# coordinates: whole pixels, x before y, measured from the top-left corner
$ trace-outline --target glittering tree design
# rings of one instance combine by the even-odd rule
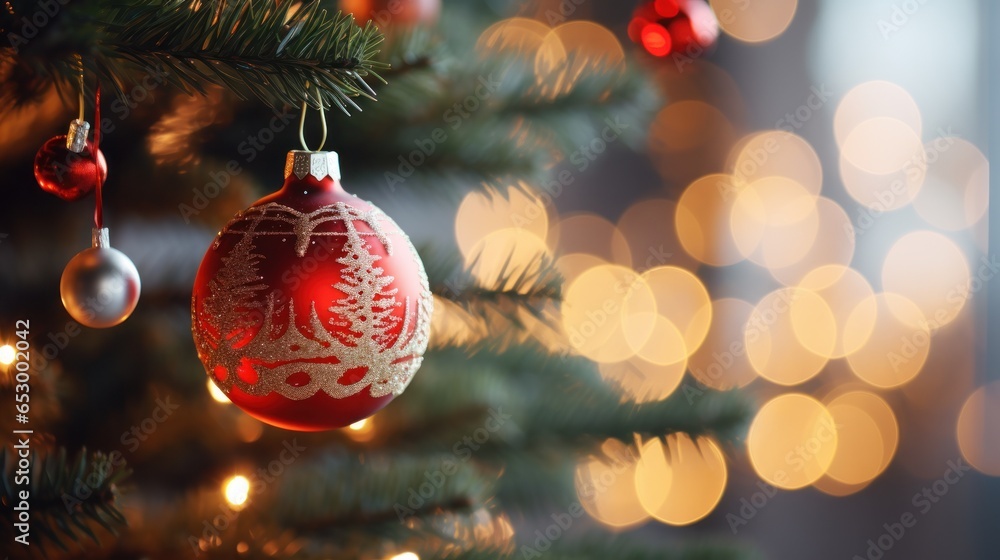
[[[376,238],[391,256],[393,248],[383,226],[396,227],[378,208],[365,212],[341,202],[306,214],[273,202],[247,210],[237,221],[251,219],[246,229],[233,228],[223,233],[242,236],[226,258],[201,309],[195,304],[197,320],[209,327],[206,332],[230,333],[197,344],[212,372],[223,369],[227,375],[216,375],[220,387],[228,393],[234,385],[249,394],[263,396],[273,391],[291,399],[305,399],[321,390],[336,398],[353,395],[368,386],[372,398],[401,393],[423,361],[420,357],[428,342],[432,301],[426,278],[418,259],[421,292],[416,301],[397,301],[398,289],[389,287],[395,279],[377,265],[382,257],[369,251],[369,239]],[[347,326],[349,335],[341,337],[332,335],[316,314],[316,302],[311,302],[307,327],[298,325],[294,305],[278,306],[276,290],[261,299],[257,264],[262,257],[252,251],[254,237],[265,235],[288,235],[288,232],[258,231],[257,226],[266,219],[289,223],[296,238],[296,253],[301,257],[312,236],[344,236],[343,254],[335,260],[344,266],[340,281],[333,286],[345,296],[329,304],[330,326]],[[344,231],[316,231],[318,223],[341,221]],[[342,383],[344,373],[362,368],[366,373],[357,381]],[[247,320],[262,307],[263,324]],[[251,335],[242,325],[250,325]],[[396,315],[403,306],[403,317]]]

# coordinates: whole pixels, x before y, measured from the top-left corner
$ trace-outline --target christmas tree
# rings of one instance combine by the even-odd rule
[[[419,0],[382,3],[198,0],[9,2],[0,10],[0,28],[11,45],[1,48],[5,200],[2,209],[0,334],[13,346],[20,319],[30,323],[30,423],[0,414],[4,433],[30,428],[30,465],[19,460],[19,440],[4,448],[0,538],[10,557],[91,558],[742,558],[747,551],[721,542],[652,542],[613,535],[584,513],[594,493],[580,463],[635,470],[640,444],[666,438],[667,447],[692,441],[707,454],[741,437],[750,407],[741,394],[700,388],[663,399],[632,399],[574,345],[560,323],[561,271],[544,250],[531,257],[485,248],[465,260],[440,244],[451,223],[417,241],[437,308],[424,360],[400,365],[409,372],[421,367],[405,393],[371,419],[334,432],[302,434],[265,426],[211,393],[190,335],[190,292],[197,265],[219,227],[275,184],[285,149],[297,146],[296,121],[305,107],[330,109],[330,139],[354,188],[363,197],[421,196],[449,203],[472,191],[497,199],[539,195],[581,144],[614,123],[623,144],[639,145],[660,94],[638,66],[628,61],[517,43],[493,25],[516,10],[502,2],[437,3]],[[142,304],[126,322],[110,330],[88,330],[68,318],[56,294],[61,268],[89,239],[89,203],[67,204],[38,190],[30,171],[35,149],[73,118],[81,74],[84,99],[92,99],[99,84],[105,95],[101,146],[110,164],[104,199],[116,244],[135,261],[143,279]],[[265,310],[253,304],[261,258],[252,251],[252,228],[237,245],[238,259],[253,265],[228,269],[211,288],[243,303],[230,315],[207,299],[201,311],[226,327],[195,343],[230,371],[261,356],[255,340],[279,342],[307,353],[309,344],[342,345],[345,355],[362,345],[392,346],[394,359],[408,355],[413,339],[386,334],[419,317],[384,284],[364,285],[351,273],[335,288],[346,295],[329,308],[352,323],[355,342],[328,336],[314,308],[309,337],[293,328],[282,333],[263,318],[283,310],[295,326],[295,307],[272,296]],[[368,270],[379,266],[356,227],[372,217],[343,215],[351,258],[338,264]],[[14,410],[17,379],[13,365],[0,380],[0,410]],[[309,138],[319,136],[319,118],[301,131]],[[517,18],[513,25],[546,26],[542,21]],[[362,302],[378,310],[366,316],[356,310]]]

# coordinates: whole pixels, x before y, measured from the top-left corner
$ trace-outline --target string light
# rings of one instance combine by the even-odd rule
[[[235,508],[239,508],[245,504],[248,497],[250,486],[249,480],[245,477],[241,475],[236,475],[229,479],[224,486],[224,492],[225,498],[229,504]]]
[[[0,347],[0,364],[8,365],[14,362],[16,355],[15,349],[10,345],[4,345]]]

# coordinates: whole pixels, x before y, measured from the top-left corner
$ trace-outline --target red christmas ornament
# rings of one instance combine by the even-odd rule
[[[719,26],[713,10],[704,0],[655,0],[643,2],[635,11],[628,27],[628,33],[631,40],[641,45],[649,54],[659,57],[665,57],[672,54],[692,58],[698,57],[715,44],[719,34]]]
[[[341,8],[344,12],[353,14],[356,20],[361,25],[371,20],[384,31],[393,25],[431,24],[437,22],[441,9],[441,0],[342,0]]]
[[[34,173],[39,186],[44,190],[68,201],[79,200],[91,192],[97,184],[97,170],[99,167],[102,182],[107,178],[107,164],[102,152],[98,149],[98,165],[94,165],[93,144],[86,139],[90,126],[84,121],[77,120],[70,124],[70,134],[53,137],[45,143],[37,153],[34,162]]]
[[[260,200],[238,215],[221,231],[203,259],[195,281],[192,300],[192,329],[199,355],[210,377],[234,404],[260,420],[287,429],[314,431],[343,427],[374,414],[404,390],[419,367],[428,342],[432,301],[424,268],[406,234],[378,208],[346,192],[341,186],[337,153],[293,151],[288,154],[283,189]]]

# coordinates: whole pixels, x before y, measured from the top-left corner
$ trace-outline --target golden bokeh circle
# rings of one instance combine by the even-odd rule
[[[745,260],[731,235],[730,218],[733,205],[741,188],[737,186],[732,176],[721,174],[712,174],[700,178],[689,185],[682,194],[678,202],[676,218],[677,235],[684,250],[694,258],[703,263],[714,266],[727,266]]]
[[[813,483],[825,474],[833,461],[838,444],[837,428],[833,417],[823,404],[808,395],[793,393],[778,396],[763,405],[752,422],[747,437],[747,447],[753,468],[762,479],[777,487],[787,489],[799,489]]]
[[[880,80],[874,80],[857,85],[845,94],[838,104],[834,118],[834,132],[838,146],[843,146],[849,135],[859,124],[876,117],[887,117],[896,119],[906,124],[918,137],[922,137],[922,118],[920,110],[915,100],[903,87],[891,82]]]
[[[948,324],[956,318],[972,295],[969,263],[961,248],[953,241],[940,233],[922,230],[909,233],[897,240],[889,250],[884,260],[881,273],[882,290],[902,295],[917,305],[933,330]]]
[[[690,525],[704,518],[714,510],[723,495],[728,477],[727,468],[724,457],[717,443],[710,438],[701,438],[696,441],[686,434],[679,433],[667,436],[665,449],[659,439],[653,439],[642,446],[635,478],[637,494],[644,509],[654,518],[664,523],[676,526]],[[670,484],[664,484],[663,480],[669,480]]]
[[[874,291],[866,279],[858,271],[842,265],[826,265],[815,269],[803,277],[797,288],[816,294],[825,302],[825,306],[810,305],[809,297],[801,300],[804,305],[793,302],[791,308],[791,317],[797,334],[817,331],[817,324],[825,324],[832,317],[834,329],[821,333],[835,337],[833,345],[805,337],[798,339],[810,350],[817,353],[829,351],[828,358],[841,358],[857,350],[868,340],[875,325]],[[853,331],[850,337],[845,337],[848,318],[854,317],[851,327]],[[867,313],[857,308],[868,305]]]
[[[847,320],[844,333],[844,345],[858,348],[847,356],[847,362],[853,372],[862,380],[876,387],[885,388],[898,387],[912,380],[923,368],[930,350],[931,336],[922,312],[914,303],[901,295],[892,293],[881,293],[874,295],[872,303],[859,305]],[[873,312],[876,319],[869,335],[865,335],[861,326],[855,331],[855,324],[868,325]],[[868,339],[859,345],[858,341],[864,338]]]
[[[957,438],[962,455],[974,468],[987,475],[1000,476],[1000,382],[995,381],[975,390],[963,404],[957,423]]]
[[[750,2],[743,0],[710,0],[710,4],[719,22],[720,28],[729,35],[738,40],[751,43],[765,42],[774,39],[786,30],[794,18],[798,4],[797,0],[754,0]]]
[[[796,288],[783,288],[767,294],[755,307],[747,323],[744,338],[749,361],[759,376],[777,384],[790,386],[805,382],[819,373],[828,362],[834,344],[835,320],[825,301],[814,293]],[[809,310],[817,319],[808,331],[797,332],[793,323],[791,311],[793,303],[801,308]],[[806,340],[809,345],[821,349],[819,353],[813,351],[801,340]]]

